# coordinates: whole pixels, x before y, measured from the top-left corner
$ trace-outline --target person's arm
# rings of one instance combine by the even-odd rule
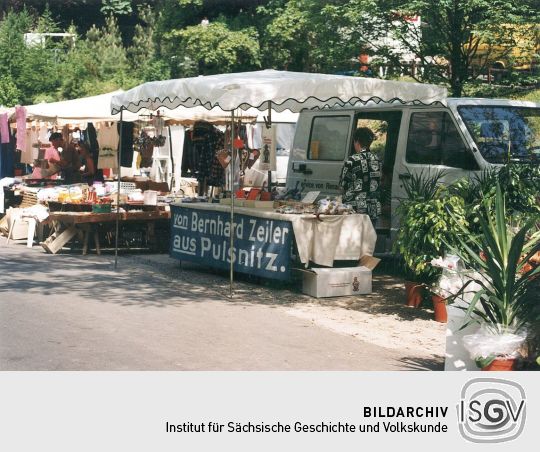
[[[85,171],[83,172],[83,176],[91,176],[95,175],[95,165],[92,157],[88,156],[89,157],[86,157]]]

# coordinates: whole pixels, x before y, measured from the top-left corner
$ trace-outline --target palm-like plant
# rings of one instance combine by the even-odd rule
[[[479,214],[480,230],[481,234],[475,237],[468,236],[467,240],[458,237],[458,246],[453,249],[453,253],[459,255],[468,266],[477,270],[478,274],[472,277],[452,299],[459,297],[466,292],[468,285],[475,283],[480,286],[466,309],[468,321],[463,328],[472,322],[478,322],[496,334],[521,331],[531,322],[540,319],[540,303],[532,298],[526,296],[534,277],[540,273],[540,266],[524,272],[523,268],[531,257],[540,250],[540,231],[534,229],[536,217],[531,218],[520,228],[516,230],[508,224],[507,212],[503,195],[500,187],[497,183],[495,199],[486,199]],[[482,250],[480,255],[476,250]]]

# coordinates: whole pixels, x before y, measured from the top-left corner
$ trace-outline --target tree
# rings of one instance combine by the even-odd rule
[[[35,97],[47,93],[55,92],[59,84],[59,65],[62,61],[65,50],[65,43],[61,42],[57,43],[47,40],[26,44],[24,34],[30,32],[44,33],[57,31],[57,27],[47,9],[39,18],[25,10],[20,12],[8,12],[0,23],[0,74],[2,88],[8,90],[2,96],[6,103],[9,99],[27,104],[34,102]]]
[[[176,63],[172,66],[176,76],[192,76],[200,74],[212,74],[260,69],[260,49],[256,29],[248,28],[241,31],[230,30],[224,22],[213,22],[206,26],[202,25],[189,26],[180,30],[175,30],[165,35],[166,43],[166,51]]]
[[[132,44],[127,50],[127,54],[130,64],[138,78],[144,81],[161,80],[170,78],[170,66],[163,60],[158,57],[158,50],[155,38],[156,17],[151,8],[147,6],[139,8],[139,22],[135,27],[135,32],[133,37]]]
[[[342,0],[323,2],[316,0],[273,0],[266,5],[258,8],[263,59],[265,67],[311,72],[343,72],[352,70],[354,57],[358,55],[360,38],[358,25],[352,22],[353,14],[344,14],[348,8],[348,1]]]
[[[391,65],[402,66],[403,62],[400,58],[400,52],[396,50],[395,42],[399,42],[399,47],[415,55],[424,70],[413,75],[420,80],[449,83],[452,94],[458,97],[462,95],[464,84],[479,75],[471,70],[474,60],[478,61],[479,51],[482,42],[489,47],[483,64],[490,64],[490,49],[498,48],[498,53],[509,52],[519,42],[520,26],[535,22],[538,12],[533,6],[533,2],[524,0],[509,1],[501,0],[353,0],[349,2],[334,2],[340,4],[336,7],[343,16],[348,18],[348,22],[361,24],[364,45],[370,48],[373,54],[382,57]],[[418,28],[412,27],[410,17],[420,15],[424,26]]]
[[[0,106],[13,106],[21,102],[21,94],[15,83],[12,78],[7,75],[0,75]]]
[[[124,15],[132,13],[133,9],[132,10],[132,5],[130,0],[103,0],[102,3],[101,11],[105,16],[112,15]]]
[[[141,82],[132,72],[127,55],[126,47],[124,47],[116,19],[111,15],[106,21],[106,26],[102,28],[92,27],[87,33],[85,39],[77,39],[76,44],[68,54],[62,69],[62,84],[60,90],[61,98],[73,98],[99,94],[121,88],[129,88]]]

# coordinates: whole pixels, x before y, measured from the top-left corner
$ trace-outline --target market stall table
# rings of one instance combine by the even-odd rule
[[[359,214],[341,215],[284,214],[267,210],[240,207],[235,208],[233,260],[236,271],[248,273],[273,279],[288,279],[290,275],[291,255],[292,244],[294,239],[300,262],[307,267],[311,263],[332,267],[335,260],[352,260],[357,262],[364,256],[372,256],[375,247],[376,233],[368,216]],[[191,261],[218,268],[226,269],[230,265],[229,250],[230,225],[229,206],[220,204],[190,203],[171,204],[171,256],[180,260]]]
[[[79,212],[51,212],[46,222],[54,225],[55,233],[44,242],[42,244],[45,250],[54,254],[58,252],[61,248],[78,234],[83,237],[83,254],[87,254],[88,249],[89,234],[93,231],[97,254],[101,253],[99,238],[99,233],[98,228],[92,227],[104,223],[112,223],[116,221],[117,217],[117,212],[107,213]],[[170,219],[170,212],[161,210],[155,210],[153,211],[133,211],[121,212],[119,215],[119,222],[146,222],[150,235],[152,235],[155,221]]]

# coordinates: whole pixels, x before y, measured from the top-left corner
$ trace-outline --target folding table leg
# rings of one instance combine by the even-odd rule
[[[33,218],[27,218],[28,225],[27,242],[27,247],[32,249],[34,237],[36,229],[36,220]]]
[[[83,228],[83,247],[82,254],[85,255],[87,254],[88,250],[89,237],[90,233],[90,229],[89,225],[84,225]]]
[[[55,254],[67,243],[77,234],[77,228],[72,225],[65,230],[61,233],[55,238],[51,241],[46,241],[42,243],[43,248],[50,253]]]
[[[97,255],[101,255],[100,242],[99,237],[99,233],[98,226],[95,226],[94,231],[94,240],[96,249],[96,253]]]
[[[17,221],[14,217],[11,221],[11,225],[9,229],[7,238],[6,245],[8,245],[12,236],[12,233],[15,227],[16,221]]]

